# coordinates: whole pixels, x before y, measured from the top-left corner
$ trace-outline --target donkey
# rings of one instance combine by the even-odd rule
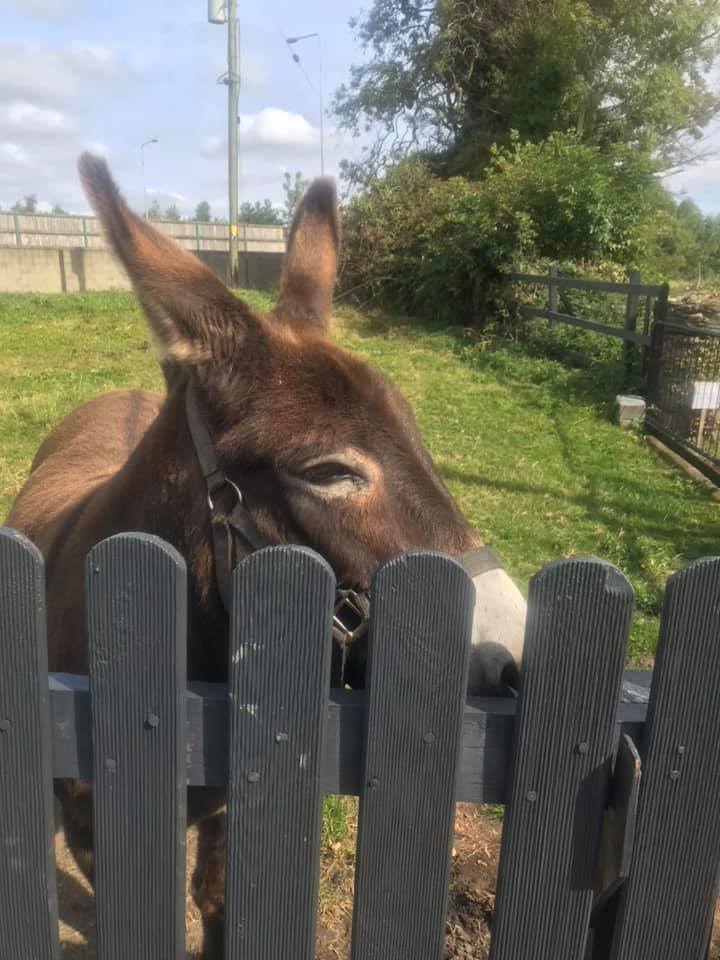
[[[166,397],[139,390],[119,390],[85,402],[66,416],[44,441],[6,522],[39,546],[46,564],[50,670],[81,673],[87,670],[83,590],[84,558],[97,542],[120,531],[149,531],[169,541],[186,557],[190,580],[189,679],[221,682],[227,678],[227,613],[224,601],[231,564],[267,542],[308,545],[327,559],[341,584],[363,593],[379,564],[407,549],[432,548],[460,558],[474,578],[477,594],[470,673],[470,693],[490,693],[516,686],[526,612],[522,596],[464,519],[423,446],[409,405],[387,380],[327,338],[339,246],[339,223],[333,181],[315,180],[303,198],[292,223],[276,306],[262,315],[234,295],[203,263],[128,209],[103,160],[84,153],[79,162],[81,180],[111,244],[130,277],[154,337],[167,383]],[[204,958],[222,957],[223,923],[223,830],[221,793],[189,790],[189,820],[199,825],[199,856],[192,887],[204,924]],[[89,783],[64,780],[57,784],[68,845],[90,881],[93,875],[92,808]],[[356,640],[347,652],[348,677],[354,686],[363,685],[363,640]]]

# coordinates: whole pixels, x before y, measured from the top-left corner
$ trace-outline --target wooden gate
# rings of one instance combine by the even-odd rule
[[[532,579],[520,701],[464,698],[473,588],[461,566],[431,552],[402,555],[381,567],[373,582],[369,683],[366,695],[328,690],[335,577],[325,562],[306,548],[276,547],[254,554],[234,571],[228,686],[185,682],[187,585],[184,561],[172,547],[146,534],[118,535],[96,546],[87,559],[86,592],[91,677],[47,674],[43,566],[38,550],[17,533],[0,532],[0,945],[1,960],[48,960],[59,957],[52,778],[79,777],[94,781],[98,956],[104,960],[179,960],[185,956],[185,786],[227,786],[226,957],[230,960],[310,960],[314,955],[322,802],[325,792],[360,795],[352,960],[438,960],[442,957],[455,800],[508,803],[491,947],[493,960],[701,960],[707,954],[720,857],[720,559],[697,561],[671,579],[666,594],[656,666],[652,677],[622,672],[634,596],[624,576],[603,560],[575,559],[552,563]]]

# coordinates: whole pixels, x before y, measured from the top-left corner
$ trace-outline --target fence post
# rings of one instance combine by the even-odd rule
[[[516,722],[512,784],[503,833],[490,960],[526,960],[531,945],[533,956],[557,960],[578,960],[585,947],[594,896],[595,865],[616,733],[615,721],[633,604],[633,592],[622,574],[607,562],[580,558],[552,563],[531,579],[520,697]]]
[[[557,265],[552,265],[549,271],[549,286],[548,306],[551,313],[558,313],[559,288],[552,283],[552,278],[557,278],[558,274],[558,269]],[[556,326],[558,321],[551,317],[549,319],[549,326],[552,327]]]
[[[86,219],[84,216],[82,219],[82,227],[84,246],[86,249],[88,246],[88,241],[87,224]]]
[[[413,960],[441,957],[445,934],[449,870],[455,810],[455,782],[466,687],[468,651],[475,591],[464,569],[450,558],[424,553],[411,553],[397,557],[382,566],[373,579],[369,659],[369,694],[365,773],[360,803],[351,960]]]
[[[305,548],[280,546],[262,550],[245,559],[234,571],[229,646],[229,774],[227,804],[227,833],[225,931],[225,957],[310,960],[314,957],[322,807],[321,777],[332,643],[331,628],[336,579],[325,561]],[[213,936],[212,920],[206,922],[206,935]]]
[[[647,367],[647,381],[646,392],[649,413],[653,405],[658,404],[660,381],[660,371],[662,362],[665,326],[663,321],[657,321],[652,325],[651,344],[649,349]]]
[[[59,957],[57,902],[53,839],[52,748],[48,686],[44,570],[40,552],[23,536],[6,528],[0,528],[0,635],[3,654],[0,675],[0,865],[0,958],[40,958],[52,960]]]
[[[200,240],[199,223],[195,220],[195,229],[196,251],[199,252],[200,250]]]
[[[636,332],[639,309],[639,295],[630,289],[627,297],[624,328],[628,332]],[[624,348],[625,380],[630,381],[634,364],[637,356],[637,345],[629,341],[625,341]],[[642,275],[637,271],[629,271],[628,280],[630,284],[640,284]]]
[[[184,562],[175,549],[152,535],[119,534],[97,544],[85,561],[94,777],[93,785],[98,953],[105,960],[178,960],[185,957],[186,659],[187,576]]]
[[[720,702],[716,694],[720,683],[720,558],[708,558],[694,562],[668,580],[646,724],[643,736],[643,770],[634,848],[628,879],[621,892],[610,960],[705,960],[716,900],[716,883],[720,854],[720,806],[716,800],[720,789]]]
[[[13,219],[15,238],[15,243],[17,247],[21,246],[21,235],[19,223],[19,218],[17,213],[13,213]]]

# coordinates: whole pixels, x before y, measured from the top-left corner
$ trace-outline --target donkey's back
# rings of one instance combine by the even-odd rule
[[[45,439],[33,460],[30,476],[17,498],[6,521],[8,525],[22,532],[36,544],[46,557],[75,511],[123,467],[158,414],[163,398],[149,391],[135,390],[121,390],[87,400],[68,414]]]

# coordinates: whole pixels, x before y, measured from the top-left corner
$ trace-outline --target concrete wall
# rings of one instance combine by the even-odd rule
[[[127,290],[131,288],[127,275],[117,259],[108,250],[87,248],[0,247],[0,291],[50,293],[86,291]],[[250,252],[240,254],[239,279],[240,285],[252,289],[269,290],[276,286],[279,279],[283,256],[282,252]],[[228,270],[228,255],[227,251],[209,250],[200,252],[198,257],[226,282]]]

